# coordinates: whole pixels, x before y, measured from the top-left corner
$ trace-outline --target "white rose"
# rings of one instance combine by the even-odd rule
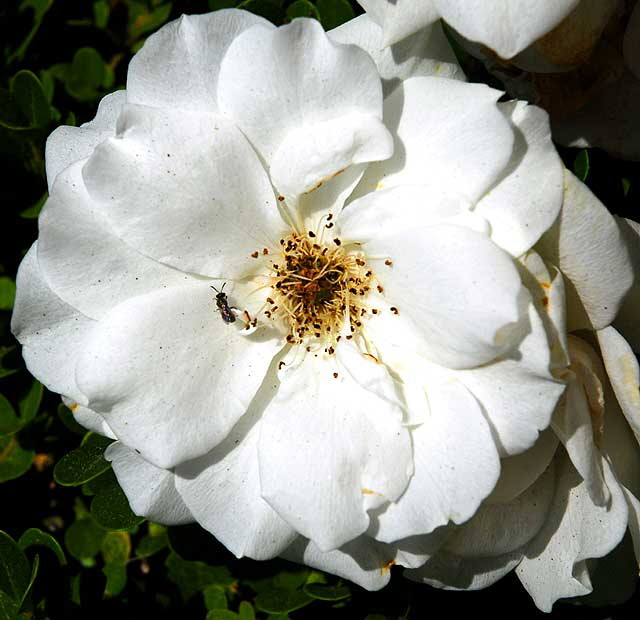
[[[126,90],[104,98],[95,120],[81,127],[56,129],[46,146],[50,197],[40,217],[40,236],[21,265],[12,327],[31,371],[51,389],[64,395],[83,425],[118,439],[106,452],[135,513],[169,524],[196,520],[237,555],[263,559],[281,555],[343,575],[371,589],[386,584],[391,563],[419,566],[439,543],[437,527],[470,519],[499,477],[500,459],[528,450],[548,423],[565,384],[551,375],[551,355],[543,315],[522,282],[516,257],[531,248],[556,218],[562,203],[562,166],[550,140],[547,117],[541,110],[516,103],[496,104],[502,93],[483,86],[423,75],[433,71],[459,75],[440,31],[414,41],[410,60],[383,49],[381,30],[364,16],[327,35],[314,20],[299,20],[279,28],[243,11],[223,11],[174,21],[152,36],[130,65]]]

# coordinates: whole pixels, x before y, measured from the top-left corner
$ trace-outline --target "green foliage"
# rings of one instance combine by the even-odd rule
[[[90,432],[85,435],[80,446],[67,454],[58,462],[54,470],[54,477],[57,483],[66,486],[77,486],[95,478],[110,468],[109,462],[104,459],[104,452],[112,440],[97,434]]]
[[[589,153],[587,149],[582,149],[578,154],[574,161],[573,170],[575,174],[580,180],[584,182],[587,178],[589,174],[590,164],[589,157]]]

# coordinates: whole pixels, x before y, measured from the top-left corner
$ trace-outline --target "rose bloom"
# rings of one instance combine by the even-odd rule
[[[551,143],[546,113],[518,102],[497,103],[502,93],[481,85],[465,84],[439,27],[428,28],[391,49],[383,49],[382,31],[365,15],[326,35],[316,21],[300,19],[280,28],[246,12],[231,10],[178,19],[151,36],[130,64],[126,90],[104,97],[95,119],[79,128],[60,127],[48,138],[46,159],[50,196],[41,214],[39,237],[20,266],[12,327],[31,373],[63,397],[82,425],[116,439],[106,453],[135,513],[168,525],[197,521],[236,555],[264,559],[281,556],[341,575],[373,590],[386,584],[393,563],[419,568],[441,544],[441,526],[466,522],[491,493],[500,475],[500,461],[529,450],[549,423],[566,383],[555,375],[546,313],[522,280],[528,277],[519,260],[556,220],[563,201],[563,167]]]
[[[538,283],[538,301],[546,308],[555,338],[553,357],[557,366],[556,374],[569,384],[553,415],[551,424],[528,451],[502,460],[500,481],[473,518],[460,527],[448,526],[441,549],[421,567],[408,573],[410,578],[441,587],[456,589],[483,589],[513,570],[540,609],[549,612],[555,600],[592,594],[585,600],[597,603],[621,603],[635,591],[640,550],[640,378],[637,359],[623,332],[639,351],[637,318],[639,314],[640,224],[615,219],[579,180],[567,172],[564,205],[559,219],[536,246],[522,260]],[[566,302],[566,322],[562,319]]]
[[[393,43],[413,34],[419,28],[442,17],[454,31],[459,41],[472,55],[483,60],[489,70],[502,80],[511,95],[536,103],[551,114],[554,139],[569,146],[600,146],[616,156],[640,161],[640,128],[637,111],[640,104],[640,4],[635,0],[544,0],[533,2],[514,0],[483,2],[450,0],[359,0],[375,22],[383,26],[386,43]]]

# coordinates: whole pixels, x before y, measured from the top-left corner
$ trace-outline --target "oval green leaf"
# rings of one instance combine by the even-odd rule
[[[66,548],[71,555],[80,561],[92,558],[97,555],[101,548],[102,541],[106,533],[104,529],[97,524],[92,518],[86,517],[75,521],[67,530],[64,538]]]
[[[50,106],[41,83],[37,76],[30,71],[26,70],[21,70],[12,78],[10,90],[21,111],[26,118],[30,127],[44,128],[49,124],[51,117]]]
[[[29,587],[31,576],[31,567],[26,556],[15,541],[5,532],[0,530],[0,591],[4,592],[10,599],[16,602],[20,605],[23,598]]]
[[[319,583],[307,583],[303,589],[306,594],[315,599],[327,601],[337,601],[345,599],[351,596],[351,591],[347,586],[341,585],[337,585],[333,586]]]
[[[21,423],[14,410],[10,402],[0,393],[0,436],[14,433],[21,427]]]
[[[106,486],[99,491],[92,501],[90,510],[92,515],[100,525],[110,530],[128,530],[135,527],[144,521],[144,518],[136,515],[132,512],[125,494],[115,480],[112,484]]]
[[[38,546],[45,547],[51,550],[55,555],[61,565],[66,565],[67,561],[63,550],[57,540],[47,533],[37,528],[30,528],[24,532],[18,541],[19,548],[23,551],[31,547]]]
[[[0,482],[2,482],[20,477],[30,468],[35,454],[34,450],[24,449],[20,444],[16,435],[8,435],[4,437],[0,437]]]
[[[325,30],[330,30],[352,19],[355,15],[353,9],[347,0],[317,0],[317,8],[320,15],[321,22]]]
[[[301,590],[287,590],[274,588],[274,589],[263,592],[256,597],[255,605],[258,610],[274,614],[282,614],[292,612],[306,606],[312,602],[313,598]]]
[[[314,18],[320,21],[320,14],[316,6],[307,0],[296,0],[287,8],[286,13],[287,19],[291,20],[298,17]]]
[[[54,469],[54,480],[64,486],[78,486],[98,476],[110,468],[110,463],[104,459],[104,451],[113,440],[94,433],[87,433],[79,447],[64,456],[56,465]]]

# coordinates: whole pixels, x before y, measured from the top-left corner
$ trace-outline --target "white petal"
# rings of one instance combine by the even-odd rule
[[[107,138],[115,135],[116,123],[119,114],[127,99],[127,91],[121,90],[105,96],[100,102],[95,118],[79,127],[65,126],[58,127],[47,139],[45,156],[46,172],[49,192],[51,192],[56,177],[65,169],[75,162],[84,159],[90,155],[96,146]]]
[[[222,10],[200,15],[185,15],[167,24],[146,40],[144,46],[134,57],[129,66],[127,85],[129,102],[170,109],[213,113],[217,111],[217,94],[220,63],[229,46],[238,35],[248,28],[257,25],[263,28],[274,28],[267,20],[245,11],[237,10]]]
[[[91,318],[98,319],[117,304],[132,297],[165,287],[182,285],[193,280],[190,276],[172,269],[142,255],[118,238],[102,210],[87,193],[82,176],[83,162],[77,162],[60,174],[55,187],[45,205],[39,219],[40,236],[38,243],[38,259],[44,277],[55,292],[69,304]]]
[[[118,235],[135,248],[153,258],[182,270],[226,278],[243,275],[251,261],[250,254],[266,244],[270,245],[284,227],[275,205],[276,201],[269,180],[256,155],[240,132],[223,118],[128,105],[119,116],[118,137],[103,142],[84,166],[83,175],[90,196],[103,207]]]
[[[469,519],[477,509],[481,501],[490,494],[499,476],[500,464],[496,448],[488,425],[477,402],[469,392],[458,382],[454,380],[440,385],[435,384],[427,386],[430,414],[426,422],[412,431],[414,453],[415,473],[403,495],[378,516],[379,529],[375,533],[376,539],[388,542],[431,532],[437,527],[452,521],[459,524]]]
[[[355,44],[368,52],[375,62],[383,82],[383,91],[386,97],[400,82],[412,77],[432,76],[456,79],[464,81],[465,77],[447,40],[440,24],[432,24],[391,46],[387,46],[383,41],[383,30],[370,16],[364,14],[346,22],[327,34],[335,42],[345,44]]]
[[[640,565],[640,502],[629,490],[622,486],[622,489],[626,499],[629,512],[629,528],[633,543],[634,551],[637,563]]]
[[[550,464],[558,446],[558,440],[552,429],[548,428],[541,432],[536,442],[527,450],[519,454],[501,459],[501,470],[500,477],[493,491],[486,501],[493,504],[505,504],[515,499],[534,483],[540,477]]]
[[[569,146],[583,147],[600,146],[614,156],[640,162],[640,116],[636,113],[640,102],[640,80],[627,69],[620,79],[605,87],[589,102],[574,115],[565,119],[555,119],[552,123],[552,133],[559,143]]]
[[[417,77],[406,80],[386,98],[384,108],[384,122],[393,132],[395,139],[394,156],[387,161],[371,164],[356,192],[360,196],[377,189],[407,184],[437,184],[465,197],[472,204],[494,185],[511,159],[514,142],[514,134],[509,121],[495,104],[502,93],[482,85],[431,77]]]
[[[559,267],[565,278],[570,332],[581,328],[601,329],[611,323],[633,281],[633,276],[629,252],[618,225],[614,218],[586,186],[569,171],[565,171],[565,192],[564,203],[558,219],[552,228],[544,234],[537,249],[545,259]]]
[[[393,149],[393,142],[381,120],[370,114],[353,113],[341,115],[337,118],[293,128],[285,137],[273,155],[270,168],[270,175],[280,194],[286,197],[296,197],[301,194],[311,193],[353,164],[365,163],[371,161],[389,158]]]
[[[575,8],[580,0],[537,0],[534,4],[527,0],[494,0],[489,3],[484,0],[431,0],[445,21],[468,39],[482,43],[495,51],[503,58],[510,58],[530,45],[537,39],[551,30]]]
[[[51,291],[44,279],[37,260],[37,242],[35,242],[27,253],[18,270],[16,281],[16,296],[11,323],[11,331],[22,345],[22,354],[29,372],[33,375],[51,391],[64,394],[80,403],[87,403],[86,396],[79,390],[75,378],[75,365],[84,347],[83,342],[94,325],[94,321],[83,315],[67,304]]]
[[[564,397],[553,416],[552,427],[555,433],[564,445],[574,466],[583,479],[586,487],[594,503],[599,506],[606,505],[610,500],[610,494],[605,483],[600,452],[594,442],[594,431],[587,398],[581,386],[576,380],[571,380]]]
[[[640,443],[640,370],[637,359],[627,342],[612,326],[596,332],[607,374],[623,413],[636,438]]]
[[[232,430],[225,440],[204,457],[179,465],[176,469],[176,486],[181,496],[199,524],[210,532],[233,553],[238,557],[247,556],[257,560],[269,559],[279,555],[298,535],[269,505],[261,496],[257,450],[259,431],[259,414],[265,403],[276,392],[278,381],[273,370],[265,381],[263,391],[258,393],[249,411]]]
[[[350,204],[338,221],[346,242],[360,243],[368,256],[390,258],[392,266],[384,265],[381,259],[374,275],[385,291],[385,300],[398,311],[397,316],[384,311],[369,322],[368,328],[376,334],[375,338],[391,339],[441,365],[451,368],[464,368],[486,363],[512,348],[519,342],[526,328],[523,306],[528,296],[511,258],[484,235],[463,227],[444,224],[429,225],[428,193],[424,196],[426,204],[399,204],[393,200],[397,192],[373,195],[373,203],[367,199]],[[380,229],[380,222],[384,222],[384,229]]]
[[[240,336],[241,325],[224,323],[216,309],[211,289],[205,281],[194,285],[163,289],[126,301],[109,312],[91,333],[85,344],[77,366],[78,383],[89,398],[89,407],[103,415],[117,436],[130,447],[139,450],[143,457],[158,466],[168,468],[186,460],[203,455],[224,439],[234,424],[245,412],[265,376],[266,371],[279,346],[277,342]]]
[[[316,20],[296,19],[290,24],[274,30],[253,28],[238,36],[230,47],[222,62],[218,98],[219,107],[245,134],[271,170],[274,183],[280,192],[293,191],[293,180],[285,175],[287,162],[298,177],[297,191],[309,189],[325,178],[329,178],[351,163],[389,157],[393,143],[382,122],[382,90],[375,64],[365,52],[356,46],[336,45],[328,38]],[[359,125],[341,140],[339,135],[348,125],[348,119],[357,119]],[[330,134],[323,136],[329,127]]]
[[[558,215],[563,201],[563,165],[551,140],[548,115],[543,109],[520,102],[504,103],[500,107],[511,121],[514,129],[515,141],[511,164],[503,173],[502,177],[477,204],[476,212],[490,221],[492,228],[492,239],[500,246],[516,256],[531,248],[553,223]],[[540,178],[544,178],[545,182],[540,184]]]
[[[603,460],[605,479],[611,493],[611,502],[609,506],[598,507],[592,502],[586,487],[566,456],[561,456],[556,464],[558,468],[556,492],[547,521],[539,533],[528,546],[525,556],[516,569],[516,573],[540,610],[550,612],[554,602],[559,599],[587,594],[591,589],[587,573],[580,570],[586,560],[605,556],[617,546],[626,531],[628,511],[624,497],[608,464]]]
[[[518,550],[530,541],[540,530],[545,522],[555,489],[555,471],[552,464],[530,487],[517,497],[507,503],[496,504],[484,503],[470,520],[457,529],[444,545],[445,550],[458,556],[467,558],[500,556]]]
[[[540,431],[547,427],[557,403],[565,388],[564,383],[554,378],[550,370],[551,364],[548,337],[541,317],[531,303],[528,309],[530,331],[520,344],[516,351],[493,363],[457,372],[456,376],[474,395],[482,405],[494,433],[501,456],[519,454],[533,445]]]
[[[423,583],[448,590],[479,590],[488,587],[506,575],[517,566],[522,556],[522,551],[516,551],[502,556],[483,558],[462,558],[445,551],[441,551],[419,569],[405,571],[404,575],[412,581]]]
[[[634,279],[633,285],[623,302],[614,322],[616,329],[620,332],[635,351],[640,353],[640,322],[638,318],[640,314],[640,223],[625,218],[615,218],[621,228],[623,235],[630,253],[633,267]]]
[[[103,416],[63,395],[62,399],[64,403],[71,411],[75,420],[84,427],[89,430],[95,432],[112,439],[117,439],[117,438],[107,423]]]
[[[322,552],[312,541],[300,537],[286,550],[281,554],[285,559],[307,565],[317,569],[331,573],[347,579],[370,591],[381,589],[389,582],[391,566],[395,563],[395,551],[391,546],[383,544],[363,535],[347,543],[339,549]]]
[[[176,490],[174,474],[167,470],[158,468],[144,460],[136,451],[130,449],[120,442],[115,442],[109,446],[105,452],[105,459],[112,462],[113,470],[121,487],[126,494],[133,512],[152,521],[167,525],[177,525],[194,522],[194,518]]]
[[[439,19],[439,14],[434,5],[433,0],[358,0],[359,4],[366,10],[370,17],[384,29],[383,45],[389,45],[398,42]]]
[[[392,380],[383,367],[371,361],[343,341],[337,348],[337,359],[334,364],[309,354],[299,367],[290,373],[265,411],[261,427],[259,454],[262,495],[285,520],[324,551],[337,548],[365,531],[370,523],[366,510],[397,499],[404,489],[412,472],[412,457],[409,433],[402,425],[402,411],[396,401]]]

